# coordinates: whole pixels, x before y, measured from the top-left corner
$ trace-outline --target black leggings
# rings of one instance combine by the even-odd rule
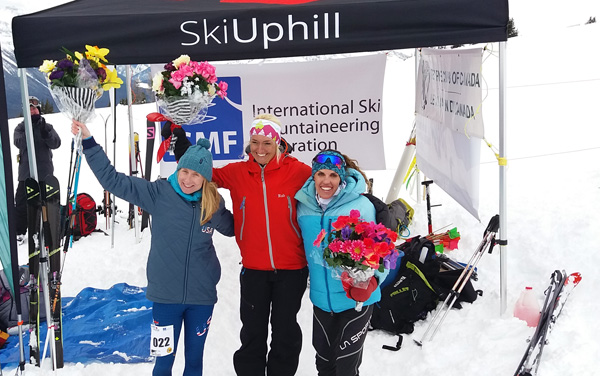
[[[234,368],[238,376],[264,376],[266,371],[267,376],[293,376],[297,370],[302,344],[302,333],[296,319],[307,284],[308,268],[296,270],[261,271],[242,268],[240,276],[241,294],[240,317],[242,322],[242,328],[240,333],[241,347],[234,354]],[[269,319],[271,326],[271,338],[270,349],[267,355],[267,343],[269,324]]]
[[[359,313],[354,309],[347,310],[339,313],[326,312],[314,306],[313,313],[313,346],[316,351],[316,365],[319,376],[359,376],[359,367],[362,361],[363,346],[367,333],[369,323],[373,310],[373,305],[364,306]]]

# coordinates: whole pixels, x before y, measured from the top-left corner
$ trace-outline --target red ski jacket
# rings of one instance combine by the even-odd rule
[[[247,161],[231,163],[223,167],[213,169],[213,180],[220,187],[229,189],[232,200],[236,241],[241,251],[243,266],[250,269],[263,270],[285,269],[289,270],[300,269],[307,265],[302,239],[296,216],[296,201],[294,197],[297,192],[311,175],[311,167],[284,153],[278,161],[274,158],[264,167],[259,166],[251,155]]]

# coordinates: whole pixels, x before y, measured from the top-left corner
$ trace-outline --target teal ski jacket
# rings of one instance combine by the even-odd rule
[[[357,302],[347,297],[339,277],[334,277],[332,270],[323,259],[323,251],[327,244],[326,239],[318,246],[312,245],[322,229],[329,233],[332,229],[331,224],[340,216],[348,216],[352,209],[359,210],[362,219],[369,222],[375,221],[376,215],[375,208],[367,198],[361,195],[366,189],[366,184],[364,178],[357,170],[348,168],[345,180],[346,186],[329,203],[325,211],[317,204],[315,183],[312,175],[295,195],[298,205],[298,222],[301,229],[309,270],[310,286],[310,298],[313,304],[324,311],[337,313],[354,308]],[[379,285],[365,303],[365,307],[379,301],[381,297]],[[374,271],[378,281],[383,281],[389,270],[382,272]]]

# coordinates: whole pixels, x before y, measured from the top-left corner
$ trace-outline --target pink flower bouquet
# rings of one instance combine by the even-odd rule
[[[192,61],[188,55],[181,55],[180,57],[166,64],[163,71],[156,74],[153,79],[152,88],[156,95],[158,105],[166,116],[174,123],[178,125],[201,123],[206,115],[207,110],[216,95],[223,99],[227,96],[227,83],[222,81],[217,84],[217,79],[215,67],[207,62],[200,62]]]
[[[333,230],[328,234],[324,229],[320,232],[313,245],[318,246],[327,238],[328,243],[323,252],[323,257],[329,266],[333,267],[341,277],[343,284],[348,296],[354,299],[354,296],[364,294],[353,294],[347,289],[354,288],[368,289],[375,270],[382,272],[386,269],[391,269],[395,268],[399,253],[394,244],[397,239],[397,233],[388,229],[384,225],[361,220],[359,210],[351,210],[350,216],[340,216],[332,224]],[[357,310],[361,310],[362,302],[357,301]]]

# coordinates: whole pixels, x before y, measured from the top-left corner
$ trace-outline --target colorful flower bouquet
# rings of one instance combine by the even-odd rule
[[[324,229],[320,232],[313,245],[318,246],[327,238],[328,243],[323,252],[323,257],[327,264],[333,268],[335,273],[340,276],[348,296],[353,296],[346,288],[360,288],[365,289],[369,287],[371,278],[376,270],[382,272],[386,269],[394,269],[399,255],[394,243],[397,239],[397,233],[388,229],[384,225],[361,220],[359,210],[351,210],[350,216],[340,216],[332,224],[333,230],[328,234]],[[357,301],[356,309],[360,311],[363,302]]]
[[[152,88],[156,95],[158,105],[166,116],[175,124],[179,125],[201,123],[206,115],[207,110],[216,94],[223,99],[227,94],[227,83],[222,81],[217,84],[217,77],[215,73],[215,67],[207,62],[200,62],[192,61],[188,55],[181,55],[180,57],[164,66],[165,70],[156,74],[153,78]]]
[[[59,61],[45,60],[39,68],[41,72],[47,73],[51,93],[60,111],[68,117],[84,123],[90,120],[94,115],[94,107],[96,100],[100,98],[104,91],[112,87],[119,88],[123,82],[117,75],[116,70],[107,68],[108,61],[106,59],[109,49],[86,45],[85,56],[79,52],[73,52],[62,46],[61,51],[65,53],[66,57]]]

